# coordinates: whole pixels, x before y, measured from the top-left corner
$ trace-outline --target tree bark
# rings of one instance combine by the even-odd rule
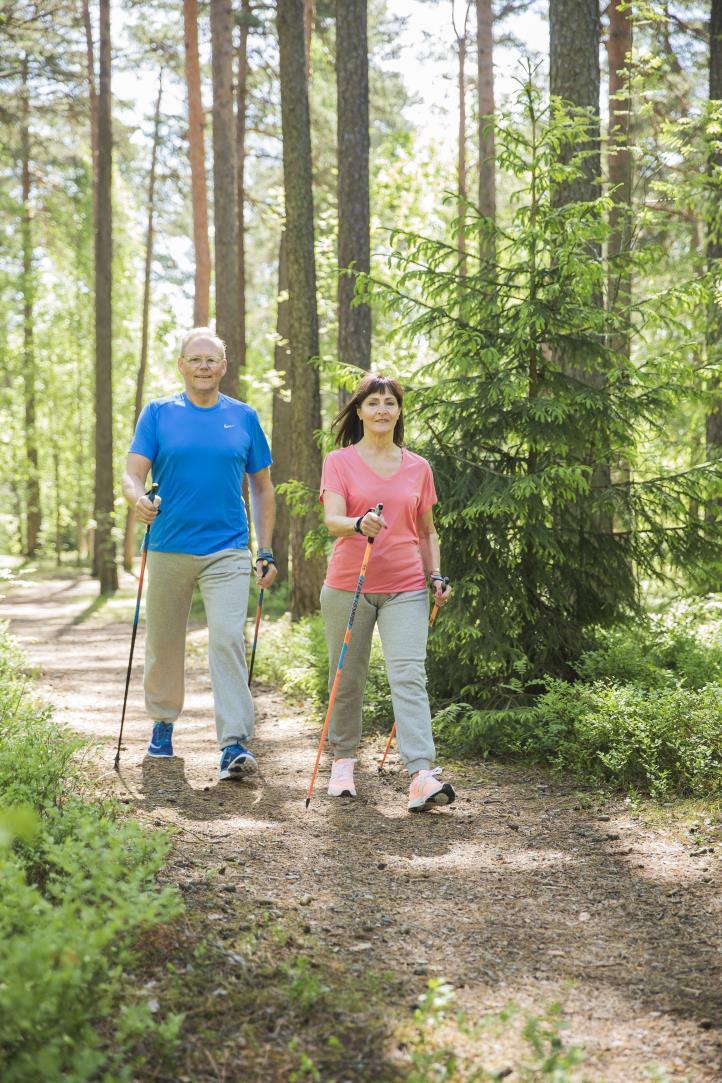
[[[368,273],[370,269],[369,129],[369,92],[366,0],[336,0],[337,149],[338,175],[338,268]],[[339,278],[337,298],[338,308],[338,356],[341,363],[369,371],[371,359],[371,310],[367,304],[351,307],[355,289],[355,277],[343,274]],[[346,398],[341,392],[340,403],[345,404]]]
[[[99,0],[100,22],[100,68],[98,106],[98,147],[97,218],[95,224],[95,336],[96,340],[95,437],[95,565],[102,595],[114,592],[118,585],[115,544],[113,536],[114,510],[112,415],[112,145],[110,0]]]
[[[493,64],[493,16],[491,0],[476,0],[477,34],[477,68],[479,131],[479,209],[482,215],[494,221],[496,217],[495,140],[492,124],[495,112]],[[493,258],[493,251],[487,254],[489,258]]]
[[[244,371],[246,363],[246,272],[245,249],[245,175],[248,55],[248,38],[250,26],[251,11],[250,0],[243,0],[237,61],[236,122],[237,201],[238,307],[239,335],[239,369]]]
[[[238,232],[236,146],[233,99],[233,16],[231,0],[210,0],[213,97],[214,224],[216,331],[226,344],[228,367],[221,385],[221,391],[235,398],[239,397],[239,369],[241,349],[240,338],[237,236]]]
[[[608,244],[610,267],[608,282],[608,304],[610,309],[617,308],[627,311],[631,300],[631,277],[628,271],[613,267],[615,258],[629,251],[631,235],[632,161],[629,147],[629,132],[631,101],[629,89],[629,66],[632,48],[632,24],[628,10],[623,9],[622,0],[611,0],[608,48],[609,78],[609,109],[608,174],[612,208],[610,214],[610,234]],[[629,357],[630,343],[630,322],[628,314],[624,317],[625,327],[611,342],[611,347]]]
[[[318,356],[319,346],[314,249],[314,231],[310,124],[304,40],[304,0],[278,0],[277,14],[280,60],[284,180],[288,263],[289,303],[289,336],[292,400],[292,456],[294,475],[307,489],[309,510],[302,516],[294,516],[291,529],[292,551],[291,613],[294,620],[316,610],[324,573],[324,560],[319,556],[305,559],[303,544],[306,533],[318,525],[316,501],[321,469],[321,455],[313,434],[321,426],[319,371],[310,361]]]
[[[25,555],[31,558],[37,556],[41,523],[40,485],[36,423],[36,379],[34,341],[34,310],[35,282],[34,277],[31,196],[29,74],[28,59],[25,55],[21,68],[21,129],[20,133],[21,151],[21,180],[22,214],[21,222],[22,252],[23,342],[23,373],[24,389],[26,514]]]
[[[193,233],[195,261],[193,326],[207,326],[209,321],[209,298],[211,271],[211,262],[208,231],[208,210],[205,160],[204,115],[202,103],[198,40],[198,15],[197,0],[183,0],[185,56],[185,70],[188,104],[188,144],[191,175],[191,190]]]
[[[600,35],[599,0],[550,0],[549,9],[550,33],[550,93],[590,112],[589,140],[587,148],[590,153],[585,159],[582,176],[560,186],[556,198],[557,205],[573,202],[593,200],[599,196],[600,156],[599,109],[600,91],[599,41]]]
[[[722,188],[722,152],[720,148],[720,136],[716,135],[708,153],[709,193],[707,208],[707,243],[706,250],[708,269],[720,272],[722,257],[722,202],[720,195]],[[722,0],[711,0],[709,75],[709,100],[722,108]],[[717,456],[722,448],[722,404],[719,378],[715,377],[709,387],[717,401],[706,417],[706,440],[708,457]],[[718,368],[722,357],[722,318],[719,305],[713,302],[709,305],[706,336],[708,360],[715,361]]]
[[[272,402],[272,442],[274,483],[278,485],[289,480],[291,473],[291,436],[292,426],[290,392],[289,315],[287,249],[285,228],[281,235],[279,250],[276,340],[274,352],[274,368],[277,374],[278,386],[274,387]],[[283,498],[277,501],[276,519],[273,541],[273,548],[277,566],[279,583],[287,581],[289,570],[290,542],[290,515],[287,503]]]
[[[148,356],[149,338],[150,296],[152,262],[153,258],[156,176],[158,151],[160,140],[160,128],[163,70],[159,74],[157,95],[154,114],[154,124],[148,187],[146,243],[142,311],[141,345],[136,384],[133,423],[134,428],[141,411]],[[124,567],[127,572],[132,570],[135,557],[134,531],[136,518],[133,508],[127,507],[124,541]]]
[[[465,13],[463,28],[461,32],[457,31],[454,23],[456,37],[458,72],[458,139],[457,162],[457,191],[458,195],[457,212],[458,223],[457,236],[457,247],[462,257],[459,263],[459,273],[464,276],[467,270],[465,257],[466,249],[466,212],[467,190],[466,143],[466,59],[468,36],[468,22],[471,0],[468,0]],[[452,0],[452,19],[454,8],[454,0]]]
[[[92,31],[92,26],[88,0],[83,0],[83,20],[86,42],[86,60],[90,122],[91,153],[92,171],[92,195],[94,220],[97,215],[97,198],[98,142],[97,91],[95,73],[94,45]]]

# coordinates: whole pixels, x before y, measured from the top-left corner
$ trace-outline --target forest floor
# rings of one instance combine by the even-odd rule
[[[120,596],[100,605],[95,584],[84,574],[28,574],[8,589],[0,610],[40,674],[40,687],[59,719],[99,744],[90,766],[99,791],[120,798],[135,818],[173,831],[166,876],[184,896],[185,915],[146,935],[137,972],[129,976],[161,1019],[170,1011],[185,1013],[179,1047],[165,1059],[152,1049],[138,1079],[170,1081],[335,1081],[580,1079],[624,1083],[653,1079],[722,1081],[722,938],[718,824],[690,821],[690,806],[640,806],[583,791],[545,772],[488,763],[446,765],[459,796],[452,807],[416,817],[406,814],[407,782],[394,755],[389,771],[377,773],[382,738],[366,740],[357,772],[358,800],[327,798],[325,765],[308,812],[303,801],[319,733],[272,689],[256,689],[257,734],[253,744],[262,771],[254,783],[219,783],[204,628],[192,625],[189,637],[186,708],[174,735],[176,758],[160,762],[145,757],[149,729],[142,703],[142,630],[138,640],[120,774],[113,772],[136,580],[126,575]],[[555,1075],[540,1066],[559,1036]],[[553,1003],[561,1005],[561,1028],[546,1016]],[[576,1047],[584,1050],[583,1064],[573,1069]]]

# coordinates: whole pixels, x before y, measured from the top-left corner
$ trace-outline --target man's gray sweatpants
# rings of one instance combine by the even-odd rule
[[[409,774],[430,768],[435,756],[425,670],[429,607],[428,591],[422,589],[417,591],[361,595],[329,725],[329,742],[335,758],[355,757],[360,740],[362,725],[361,715],[374,627],[378,623],[395,716],[399,752]],[[334,681],[340,652],[349,618],[354,592],[335,589],[324,585],[321,592],[321,608],[324,620],[329,657],[329,692]]]
[[[218,743],[221,749],[237,741],[243,742],[253,734],[253,702],[250,694],[245,656],[244,625],[247,613],[252,554],[246,549],[225,549],[202,557],[190,554],[149,551],[147,559],[148,585],[146,612],[145,698],[147,714],[155,721],[174,722],[182,710],[184,699],[184,673],[186,630],[194,586],[198,582],[206,613],[209,632],[209,659]]]

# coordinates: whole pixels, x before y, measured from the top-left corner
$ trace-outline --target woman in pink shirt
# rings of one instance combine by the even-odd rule
[[[431,770],[435,754],[426,684],[425,664],[429,605],[427,575],[437,604],[444,606],[453,593],[441,575],[439,541],[434,527],[432,506],[437,502],[432,472],[428,462],[403,446],[403,389],[395,379],[370,374],[361,381],[351,399],[334,422],[340,447],[325,458],[321,484],[326,526],[336,539],[320,599],[329,653],[331,680],[335,672],[368,536],[375,540],[329,725],[329,740],[334,756],[328,793],[333,796],[356,796],[353,773],[361,731],[361,714],[374,626],[378,623],[396,720],[399,751],[411,779],[408,811],[420,811],[455,800],[453,786],[440,780],[440,769]],[[368,510],[382,503],[382,516]]]

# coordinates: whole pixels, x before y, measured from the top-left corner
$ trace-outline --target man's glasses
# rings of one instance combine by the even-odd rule
[[[210,367],[216,367],[223,363],[223,359],[219,359],[214,357],[204,357],[196,357],[184,358],[185,363],[195,368],[200,366],[205,363]]]

